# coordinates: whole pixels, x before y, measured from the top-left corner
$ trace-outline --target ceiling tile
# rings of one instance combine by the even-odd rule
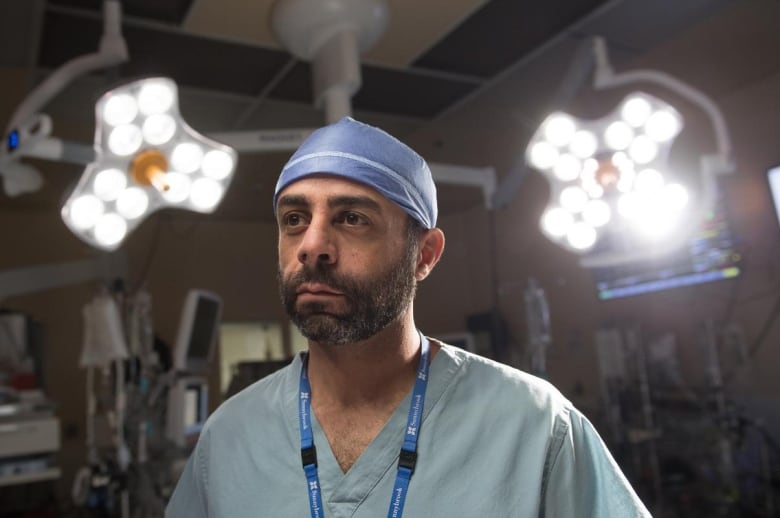
[[[414,61],[413,66],[485,78],[494,76],[551,38],[563,31],[573,23],[593,10],[606,0],[549,0],[545,2],[519,2],[515,0],[494,0],[486,4],[430,50]]]
[[[161,22],[177,24],[181,23],[194,0],[121,0],[123,14],[135,17],[151,19]],[[48,0],[48,4],[81,9],[88,9],[96,11],[100,10],[103,0]]]
[[[124,27],[124,33],[131,59],[120,68],[122,77],[161,75],[169,77],[184,85],[249,95],[257,95],[290,58],[282,51],[252,47],[207,39],[172,31],[161,31],[134,26]],[[101,32],[99,20],[84,18],[50,11],[46,16],[40,55],[40,64],[45,67],[56,67],[73,58],[96,50]]]
[[[365,53],[365,62],[393,66],[406,66],[434,45],[465,19],[487,2],[487,0],[389,0],[390,14],[386,31],[379,39],[374,47]]]
[[[183,25],[184,29],[195,34],[214,37],[274,48],[282,48],[273,35],[268,17],[273,0],[197,0],[193,5]]]
[[[457,81],[390,69],[368,66],[363,66],[363,85],[354,97],[355,109],[398,114],[419,117],[432,117],[451,104],[474,90],[478,85],[472,82]]]

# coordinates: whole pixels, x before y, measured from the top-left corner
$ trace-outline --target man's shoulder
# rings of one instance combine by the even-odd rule
[[[262,420],[283,411],[283,405],[289,397],[289,378],[292,374],[292,370],[296,369],[296,362],[293,362],[244,388],[224,401],[215,411],[209,419],[209,427],[219,426],[223,423],[230,423],[230,426],[234,426],[239,422],[249,420],[253,421]]]
[[[568,414],[571,404],[556,387],[546,380],[516,368],[454,346],[443,344],[442,350],[458,367],[457,383],[464,386],[468,390],[474,389],[486,399],[498,402],[505,402],[512,405],[520,405],[527,411],[535,408],[541,411]]]

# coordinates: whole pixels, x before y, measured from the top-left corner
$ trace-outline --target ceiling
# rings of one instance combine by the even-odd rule
[[[387,29],[362,58],[362,86],[352,99],[355,117],[381,126],[416,147],[428,160],[496,167],[500,179],[507,182],[515,153],[523,146],[560,91],[576,51],[592,36],[605,36],[615,69],[652,66],[676,75],[717,99],[780,72],[780,2],[773,0],[549,0],[535,3],[512,0],[388,0],[389,18]],[[172,77],[181,87],[181,110],[190,125],[203,133],[321,126],[324,113],[313,105],[311,66],[288,53],[275,38],[269,21],[273,0],[123,0],[123,29],[131,60],[117,68],[77,79],[44,108],[54,118],[54,136],[89,143],[94,128],[93,102],[104,91],[120,82],[154,74]],[[100,0],[29,0],[0,3],[0,92],[0,120],[5,120],[33,85],[69,59],[96,51],[101,31]],[[238,175],[216,217],[241,220],[270,217],[268,199],[277,173],[289,153],[242,155]],[[48,182],[41,192],[12,199],[0,194],[0,207],[29,210],[55,210],[80,172],[79,166],[38,162]],[[472,189],[441,186],[442,215],[481,203],[481,196]],[[600,110],[601,104],[579,104],[590,110]],[[571,84],[572,95],[579,85]]]

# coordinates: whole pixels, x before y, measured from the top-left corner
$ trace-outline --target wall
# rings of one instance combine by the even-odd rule
[[[416,306],[419,327],[432,334],[464,330],[466,316],[497,307],[509,327],[514,363],[523,366],[523,349],[526,339],[523,291],[529,277],[538,279],[547,292],[552,316],[553,344],[548,357],[549,379],[594,418],[599,419],[600,407],[593,339],[597,327],[608,322],[638,322],[650,338],[670,331],[677,335],[683,373],[694,385],[703,385],[705,377],[698,330],[705,319],[728,320],[742,327],[747,344],[754,342],[776,299],[779,272],[777,258],[780,234],[766,188],[765,169],[780,162],[776,140],[780,133],[779,106],[774,92],[780,91],[780,74],[757,85],[721,100],[734,135],[739,171],[725,183],[734,227],[745,248],[744,275],[738,279],[614,301],[597,302],[590,273],[578,266],[575,257],[542,238],[537,228],[538,215],[546,197],[546,188],[539,176],[529,178],[513,204],[492,214],[477,206],[442,215],[439,222],[447,237],[446,252],[436,271],[420,286]],[[276,290],[276,229],[272,223],[223,221],[205,217],[183,217],[162,214],[145,222],[127,242],[131,287],[143,282],[152,294],[155,329],[166,342],[173,342],[181,304],[188,289],[195,287],[213,290],[224,296],[224,319],[234,321],[285,319]],[[46,325],[48,390],[63,421],[63,449],[59,460],[66,469],[63,486],[68,487],[71,474],[84,462],[84,373],[77,366],[81,340],[81,307],[94,295],[95,285],[78,285],[2,300],[2,306],[27,312]],[[0,269],[85,258],[93,253],[68,232],[53,211],[1,210],[0,231],[5,243],[0,259]],[[780,361],[780,328],[775,325],[750,361],[736,370],[728,391],[751,410],[761,413],[777,435],[780,383],[775,370]]]

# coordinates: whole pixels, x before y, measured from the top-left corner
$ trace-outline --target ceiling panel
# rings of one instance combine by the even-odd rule
[[[177,25],[181,24],[192,4],[193,0],[122,0],[122,7],[123,11],[127,16],[143,18]],[[80,9],[86,9],[99,12],[104,0],[49,0],[48,3],[52,5]]]
[[[131,59],[120,67],[121,77],[131,78],[154,75],[162,75],[170,77],[184,85],[248,95],[257,95],[289,59],[288,54],[282,51],[206,39],[175,31],[165,31],[147,27],[127,26],[123,32]],[[43,37],[40,53],[40,66],[54,68],[77,56],[94,52],[101,33],[101,20],[48,11],[45,19]]]
[[[387,28],[373,48],[368,49],[364,57],[365,62],[397,67],[406,66],[442,38],[488,0],[388,0],[389,15]],[[274,48],[282,48],[274,34],[269,16],[274,0],[197,0],[193,4],[183,25],[184,29],[195,34]]]
[[[183,24],[185,30],[194,34],[210,37],[230,40],[273,48],[281,48],[273,35],[268,17],[269,10],[274,0],[195,0]]]
[[[363,85],[353,98],[354,116],[382,126],[418,147],[430,160],[482,166],[495,165],[501,177],[544,115],[554,106],[553,98],[579,45],[593,35],[605,35],[617,71],[643,67],[664,70],[721,99],[741,96],[744,91],[767,91],[758,87],[780,70],[780,3],[776,0],[550,0],[546,2],[520,2],[516,0],[388,0],[391,14],[387,30],[362,60]],[[155,74],[171,75],[180,85],[182,112],[194,128],[207,132],[317,126],[325,120],[323,110],[314,107],[310,64],[297,61],[274,40],[268,15],[273,0],[122,0],[125,13],[123,28],[131,55],[128,64],[75,80],[46,105],[54,120],[55,135],[88,142],[94,128],[94,99],[119,81]],[[73,58],[96,51],[101,31],[100,0],[0,0],[0,89],[7,100],[0,113],[8,113],[36,83]],[[227,200],[223,214],[252,215],[255,199],[241,188]],[[242,158],[241,175],[251,177],[257,167],[273,176],[281,158]],[[64,179],[58,175],[45,198],[55,210],[59,204]],[[442,198],[462,199],[455,190],[441,189]],[[62,167],[41,162],[45,175]],[[585,97],[581,107],[595,111],[598,106]],[[41,198],[31,197],[33,207],[39,209]],[[13,200],[13,208],[24,207],[24,200]]]
[[[485,5],[451,32],[435,46],[416,60],[412,66],[433,69],[473,76],[488,78],[497,74],[596,8],[606,0],[549,0],[545,2],[519,2],[515,0],[493,0]]]

